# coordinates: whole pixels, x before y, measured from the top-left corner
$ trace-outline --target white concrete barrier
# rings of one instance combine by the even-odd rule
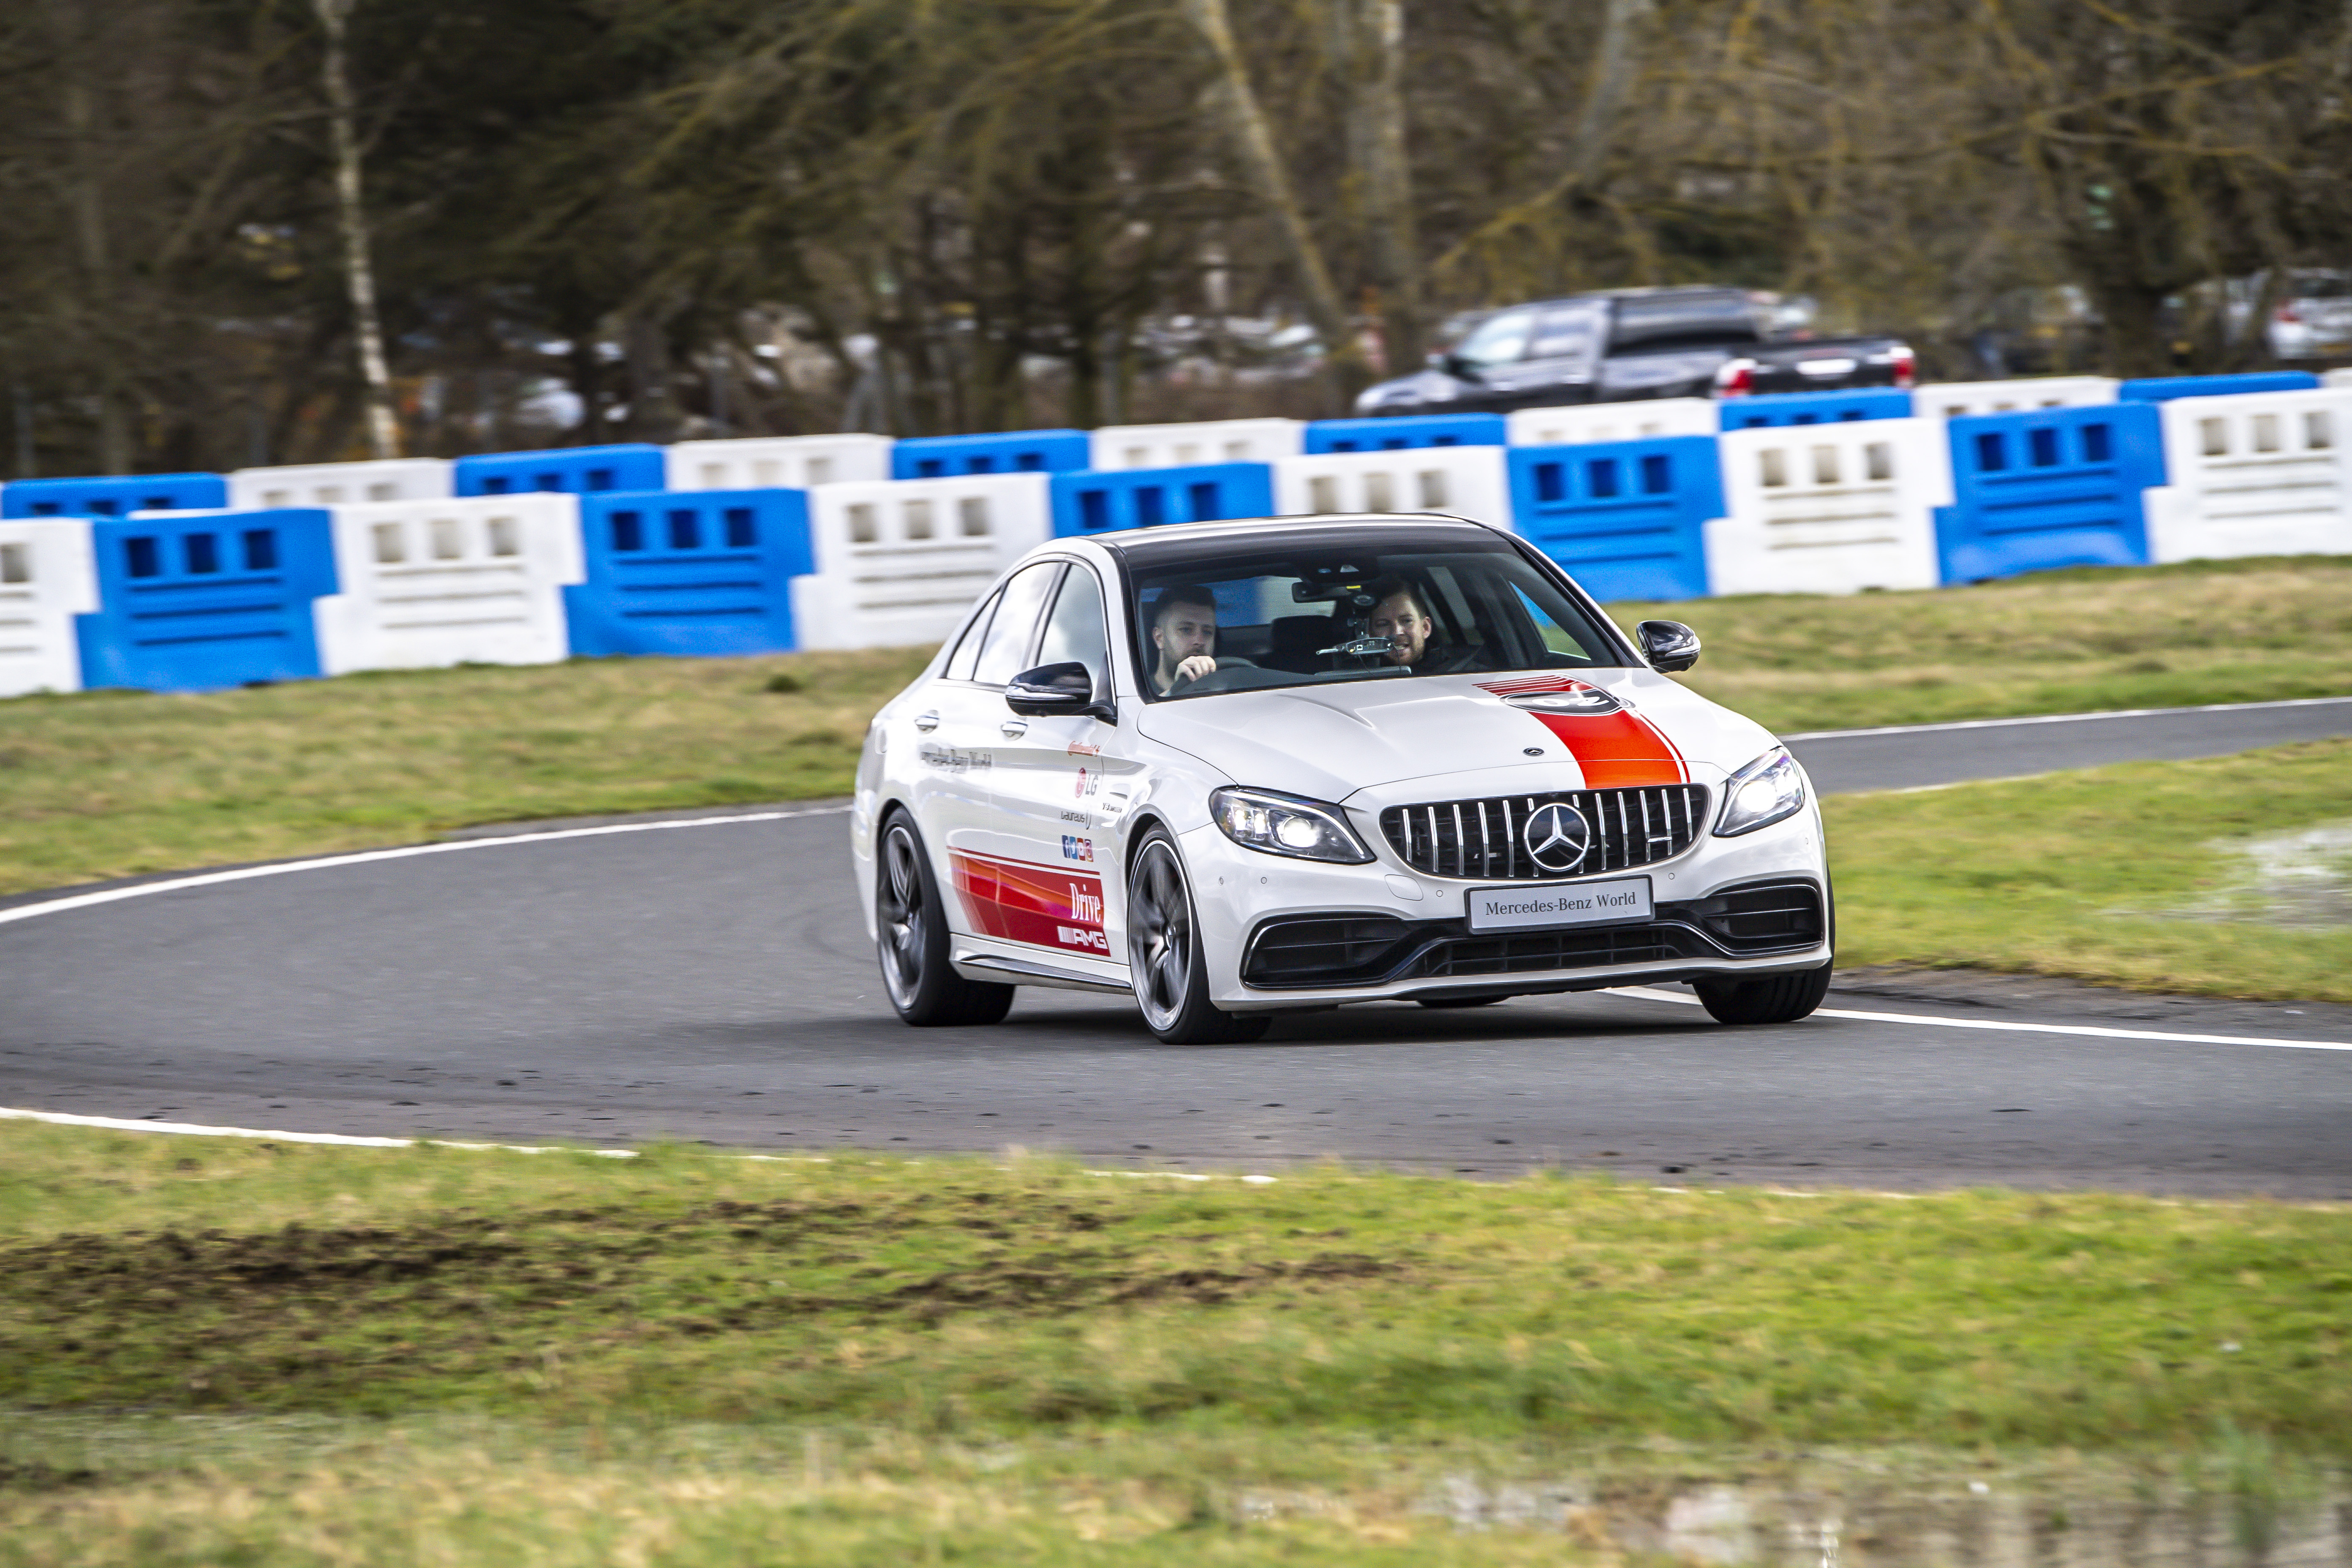
[[[794,638],[803,649],[909,646],[938,642],[951,632],[978,595],[1022,553],[1053,535],[1049,475],[1038,471],[822,485],[809,491],[810,527],[817,574],[792,581]]]
[[[321,668],[328,676],[365,669],[444,667],[463,662],[524,664],[560,662],[570,655],[562,588],[585,580],[577,497],[569,493],[536,492],[430,500],[343,505],[331,509],[340,593],[316,602]]]
[[[1722,435],[1719,446],[1727,516],[1706,525],[1709,585],[1716,595],[1766,593],[1850,593],[1867,588],[1928,588],[1940,581],[1932,510],[1951,500],[1950,460],[1942,420],[1915,417],[1740,430]]]
[[[2323,385],[2331,389],[2352,389],[2352,366],[2326,371],[2322,375]]]
[[[1928,384],[1916,388],[1913,395],[1915,415],[1938,419],[2054,407],[2115,403],[2119,382],[2112,377],[2083,375],[2042,377],[1969,383]]]
[[[1520,409],[1507,415],[1508,442],[1513,447],[1612,442],[1686,435],[1715,436],[1719,428],[1718,406],[1712,399],[1673,398]]]
[[[0,520],[0,698],[38,691],[74,691],[82,689],[81,671],[74,616],[97,612],[99,601],[90,522],[79,517]]]
[[[1433,512],[1459,516],[1509,528],[1513,520],[1505,447],[1464,446],[1300,455],[1273,463],[1276,514]]]
[[[1306,423],[1289,418],[1265,417],[1194,423],[1103,426],[1090,433],[1090,467],[1098,471],[1242,462],[1270,462],[1301,453]]]
[[[809,489],[824,484],[888,479],[892,438],[876,435],[851,433],[789,437],[750,437],[679,442],[667,448],[667,486],[672,489]]]
[[[450,460],[420,458],[341,463],[258,468],[237,470],[227,474],[228,510],[239,510],[446,499],[453,494]]]
[[[2157,562],[2263,554],[2352,553],[2352,385],[2315,390],[2171,400],[2161,405],[2168,484],[2145,492],[2150,558]]]

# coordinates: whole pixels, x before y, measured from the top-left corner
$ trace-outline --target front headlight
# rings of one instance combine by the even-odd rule
[[[1210,803],[1213,818],[1222,830],[1238,845],[1263,852],[1294,858],[1355,864],[1369,862],[1374,858],[1335,805],[1261,790],[1227,786],[1213,791]]]
[[[1804,777],[1795,760],[1783,747],[1775,747],[1733,773],[1726,784],[1725,804],[1714,833],[1719,837],[1738,836],[1785,819],[1801,808],[1805,801]]]

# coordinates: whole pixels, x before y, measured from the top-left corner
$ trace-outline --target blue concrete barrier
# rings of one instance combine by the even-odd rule
[[[791,580],[815,573],[805,491],[772,489],[630,492],[583,496],[580,506],[586,581],[562,589],[571,652],[580,655],[738,655],[789,651],[796,646],[791,603]]]
[[[1762,395],[1723,399],[1719,404],[1719,429],[1726,431],[1756,428],[1912,417],[1915,409],[1911,392],[1893,388],[1860,388],[1830,392]]]
[[[2117,401],[2159,403],[2184,397],[2231,395],[2241,394],[2314,390],[2324,384],[2318,375],[2304,371],[2278,371],[2229,374],[2123,380],[2116,391]]]
[[[312,603],[338,590],[330,511],[323,509],[280,509],[236,512],[99,520],[92,524],[100,610],[75,617],[84,686],[202,691],[250,683],[318,677],[321,669]]]
[[[2143,402],[1956,417],[1949,422],[1955,505],[1934,509],[1940,577],[1947,585],[2065,566],[2146,564],[2149,559],[2143,503],[2144,490],[2166,483],[2160,414],[2154,405]]]
[[[454,494],[461,497],[536,492],[565,492],[583,495],[616,491],[660,490],[667,488],[667,458],[663,447],[648,444],[620,444],[604,446],[478,455],[457,458],[452,468]]]
[[[1074,429],[1048,429],[982,435],[908,438],[897,441],[890,453],[892,479],[927,479],[996,473],[1073,471],[1087,468],[1091,461],[1091,439],[1087,432]]]
[[[1678,600],[1708,594],[1704,525],[1725,513],[1717,444],[1712,437],[1685,436],[1619,442],[1510,448],[1507,455],[1515,531],[1559,564],[1597,599]]]
[[[1260,463],[1233,463],[1129,470],[1069,472],[1052,476],[1050,500],[1055,536],[1067,537],[1173,523],[1268,517],[1274,510],[1271,466]]]
[[[1315,421],[1307,424],[1304,433],[1304,453],[1311,454],[1381,451],[1456,446],[1507,446],[1508,426],[1503,415],[1467,413],[1456,415],[1410,416]]]
[[[70,478],[16,480],[0,487],[0,518],[72,516],[98,518],[126,516],[136,510],[168,510],[224,508],[229,503],[225,477],[208,472],[160,475]]]

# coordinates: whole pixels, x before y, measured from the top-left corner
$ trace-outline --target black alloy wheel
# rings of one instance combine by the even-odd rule
[[[1222,1012],[1210,1003],[1199,934],[1187,879],[1176,844],[1164,827],[1155,825],[1144,833],[1130,868],[1127,904],[1127,944],[1135,994],[1147,1026],[1162,1042],[1180,1045],[1251,1042],[1263,1037],[1272,1021],[1266,1014],[1237,1015]]]
[[[894,813],[884,825],[877,869],[877,955],[887,994],[902,1020],[914,1026],[994,1024],[1005,1016],[1013,1000],[1014,985],[967,980],[953,970],[950,958],[950,938],[936,878],[913,823],[904,813]]]

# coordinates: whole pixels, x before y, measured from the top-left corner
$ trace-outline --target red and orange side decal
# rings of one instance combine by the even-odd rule
[[[1591,715],[1526,711],[1552,733],[1580,765],[1588,788],[1609,788],[1691,782],[1689,771],[1679,751],[1658,727],[1629,707]],[[1505,698],[1548,692],[1595,691],[1600,689],[1570,677],[1546,675],[1480,684],[1480,689]]]
[[[972,928],[982,935],[1108,957],[1108,941],[1103,930],[1102,878],[1093,873],[950,850],[955,886]]]

